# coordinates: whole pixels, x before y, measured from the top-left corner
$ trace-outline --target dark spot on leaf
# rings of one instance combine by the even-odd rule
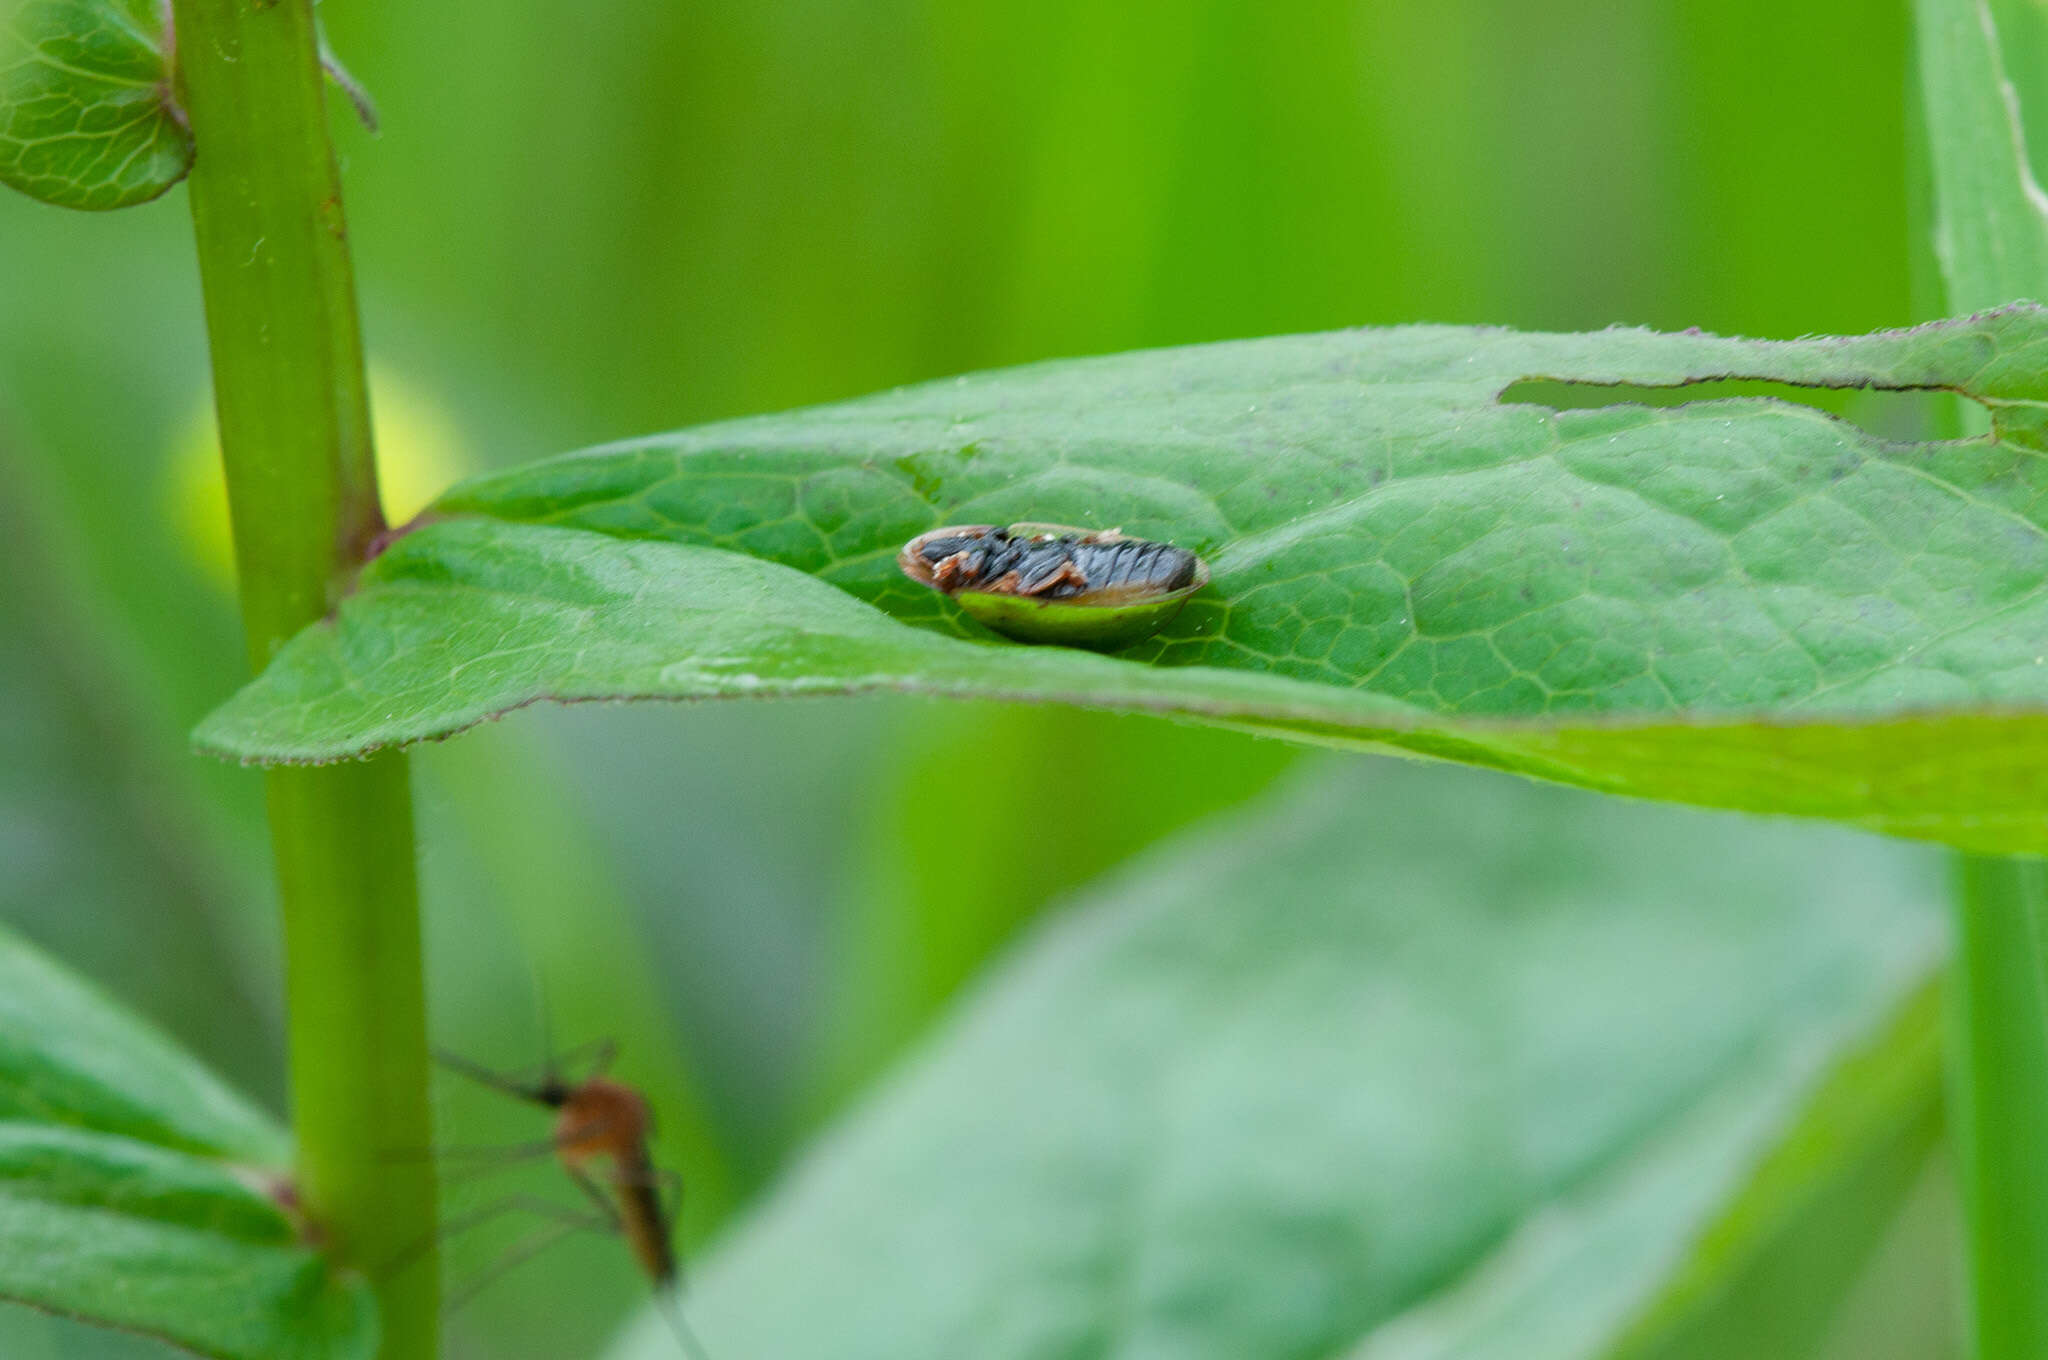
[[[943,483],[942,478],[938,472],[927,465],[929,461],[926,456],[913,454],[900,457],[894,460],[895,468],[909,479],[913,492],[921,499],[930,504],[937,504]]]

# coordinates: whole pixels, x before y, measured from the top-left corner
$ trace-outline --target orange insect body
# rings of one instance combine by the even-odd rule
[[[602,1075],[613,1054],[608,1042],[600,1047],[596,1073],[573,1083],[552,1072],[536,1083],[520,1082],[446,1052],[438,1054],[443,1064],[501,1092],[555,1111],[553,1136],[546,1145],[570,1176],[594,1200],[626,1240],[638,1264],[659,1290],[678,1280],[670,1221],[660,1190],[667,1183],[681,1184],[655,1166],[649,1147],[655,1124],[650,1105],[635,1088]]]
[[[705,1360],[705,1353],[677,1306],[678,1271],[671,1232],[671,1208],[664,1206],[661,1186],[673,1182],[678,1195],[674,1208],[680,1208],[680,1180],[656,1167],[649,1149],[655,1127],[651,1107],[636,1089],[602,1075],[614,1052],[608,1041],[598,1046],[593,1075],[573,1083],[562,1079],[552,1058],[545,1077],[536,1083],[520,1082],[445,1052],[437,1056],[447,1066],[508,1095],[555,1111],[553,1137],[537,1151],[551,1151],[572,1180],[584,1190],[626,1241],[638,1264],[655,1286],[657,1305],[690,1360]]]
[[[668,1225],[657,1191],[659,1176],[647,1147],[653,1119],[645,1099],[633,1088],[604,1077],[593,1077],[563,1091],[556,1118],[554,1142],[559,1159],[568,1170],[603,1180],[615,1194],[621,1227],[638,1264],[658,1286],[674,1281],[677,1273]]]

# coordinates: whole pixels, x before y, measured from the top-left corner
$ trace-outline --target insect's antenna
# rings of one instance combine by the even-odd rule
[[[538,966],[529,958],[537,1017],[541,1036],[544,1082],[558,1082],[561,1077],[555,1045],[551,1009],[547,988]]]
[[[533,1103],[544,1103],[536,1088],[522,1084],[449,1051],[437,1048],[434,1052],[436,1060],[445,1067],[481,1084],[513,1097]]]
[[[709,1355],[683,1315],[680,1304],[679,1291],[672,1283],[656,1290],[656,1305],[676,1338],[680,1348],[688,1360],[709,1360]]]
[[[582,1054],[589,1054],[588,1069],[578,1080],[606,1074],[616,1056],[616,1042],[609,1038],[561,1049],[556,1048],[548,990],[536,966],[532,971],[533,992],[543,1048],[543,1064],[537,1089],[577,1084],[569,1077],[569,1070],[584,1061]]]

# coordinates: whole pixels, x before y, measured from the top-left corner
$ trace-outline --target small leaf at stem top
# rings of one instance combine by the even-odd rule
[[[193,140],[172,94],[169,29],[153,0],[0,0],[0,182],[51,204],[85,210],[105,210],[135,205],[158,197],[187,175],[194,158]]]

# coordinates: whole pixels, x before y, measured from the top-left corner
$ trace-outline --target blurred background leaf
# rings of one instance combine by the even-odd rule
[[[377,139],[334,110],[370,343],[381,370],[402,373],[466,467],[497,468],[583,444],[1042,356],[1420,319],[1566,329],[1620,322],[1741,334],[1851,333],[1909,321],[1903,106],[1907,26],[1903,7],[1737,0],[1710,10],[1600,0],[1086,4],[1084,0],[771,0],[691,6],[620,0],[597,22],[569,8],[326,0],[322,21],[385,115]],[[664,1156],[703,1182],[684,1219],[693,1242],[780,1167],[806,1124],[829,1111],[1045,900],[1196,815],[1244,799],[1294,758],[1271,744],[1085,715],[882,702],[533,713],[420,758],[437,1034],[479,1060],[530,1062],[539,1044],[538,977],[564,1044],[610,1032],[668,1110]],[[207,397],[189,223],[177,195],[145,210],[87,217],[0,195],[0,626],[0,916],[146,1011],[246,1089],[280,1100],[274,929],[256,778],[188,757],[184,734],[241,676],[233,613],[182,518],[176,453]],[[491,1359],[588,1354],[643,1294],[611,1241],[569,1243],[457,1317],[454,1354]],[[1086,780],[1087,836],[1059,845],[1012,817],[967,834],[930,812],[932,778],[988,759],[1001,805],[1074,772]],[[1946,1183],[1933,1179],[1851,1302],[1870,1323],[1834,1352],[1863,1360],[1944,1257]],[[0,1315],[0,1352],[93,1360],[146,1354],[131,1340]],[[533,1138],[523,1110],[450,1086],[448,1142]],[[452,1268],[458,1285],[501,1243],[464,1244]],[[382,429],[387,461],[410,439]]]
[[[1926,983],[1944,954],[1943,917],[1928,856],[1896,843],[1719,822],[1435,768],[1355,763],[1317,770],[1115,872],[1031,938],[843,1127],[829,1134],[699,1275],[689,1308],[709,1352],[790,1360],[1051,1355],[1565,1360],[1580,1356],[1809,1355],[1926,1155],[1941,1088],[1936,1004]],[[667,1356],[675,1342],[652,1315],[622,1355]]]

